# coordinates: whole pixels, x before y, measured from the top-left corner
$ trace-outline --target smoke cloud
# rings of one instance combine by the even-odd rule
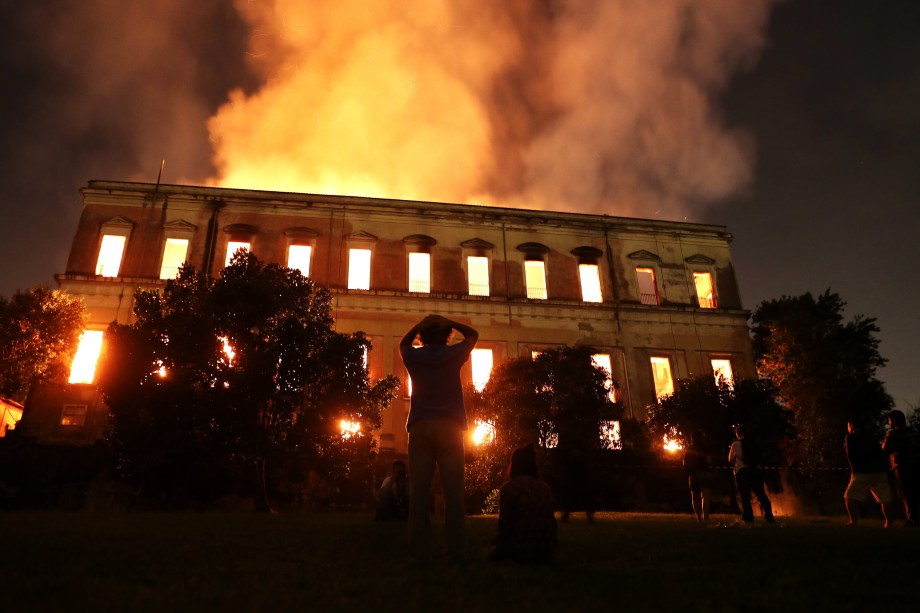
[[[726,125],[719,113],[719,97],[734,74],[751,65],[761,53],[771,0],[507,0],[493,4],[474,0],[311,0],[237,0],[235,5],[250,30],[247,58],[262,84],[248,92],[237,88],[208,122],[217,173],[210,181],[223,186],[480,203],[624,215],[675,217],[686,215],[743,190],[751,179],[752,147],[744,132]]]

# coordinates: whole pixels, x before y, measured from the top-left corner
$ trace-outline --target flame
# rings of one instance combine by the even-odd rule
[[[341,435],[343,440],[347,440],[354,436],[358,435],[361,429],[360,423],[358,422],[342,419],[339,423]]]
[[[487,445],[493,442],[496,435],[496,431],[494,425],[490,422],[486,422],[477,420],[471,436],[473,443],[477,446]]]
[[[91,384],[94,379],[97,364],[102,348],[104,331],[99,330],[85,330],[80,337],[78,348],[72,363],[71,370],[68,382],[74,384]]]
[[[683,449],[683,446],[677,438],[669,438],[668,435],[663,435],[663,449],[670,453],[675,453]]]

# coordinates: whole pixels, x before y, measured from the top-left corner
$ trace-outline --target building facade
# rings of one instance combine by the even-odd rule
[[[336,327],[341,332],[364,331],[373,343],[367,363],[372,379],[395,373],[404,383],[402,394],[387,410],[379,437],[381,447],[405,452],[409,386],[398,352],[399,339],[421,317],[432,312],[469,323],[481,332],[478,349],[463,375],[475,385],[484,385],[492,365],[558,345],[588,345],[596,350],[595,358],[618,384],[614,392],[628,415],[641,420],[658,395],[671,391],[677,379],[705,374],[738,377],[755,377],[746,312],[742,307],[730,253],[731,236],[723,226],[457,204],[93,180],[81,192],[83,209],[65,272],[56,276],[60,288],[85,300],[89,323],[68,385],[39,387],[27,402],[23,425],[27,434],[51,442],[91,442],[102,435],[107,413],[92,385],[94,359],[105,328],[112,321],[131,323],[134,291],[162,287],[184,261],[217,277],[236,249],[249,249],[262,260],[297,268],[332,292]]]

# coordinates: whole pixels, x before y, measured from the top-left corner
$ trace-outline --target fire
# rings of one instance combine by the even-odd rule
[[[229,365],[232,365],[235,356],[235,352],[232,347],[229,343],[229,340],[225,337],[220,337],[223,347],[223,352],[226,356]]]
[[[98,359],[102,348],[104,332],[100,330],[85,330],[80,337],[77,351],[72,364],[68,382],[74,384],[89,384],[93,382]]]
[[[670,453],[675,453],[683,449],[683,446],[677,438],[669,438],[666,434],[663,438],[663,449]]]
[[[347,440],[354,436],[358,435],[361,430],[361,426],[359,422],[342,419],[339,423],[341,435],[343,440]]]
[[[496,432],[494,425],[489,422],[477,421],[475,423],[475,427],[471,436],[473,443],[477,446],[487,445],[493,442],[495,438]]]

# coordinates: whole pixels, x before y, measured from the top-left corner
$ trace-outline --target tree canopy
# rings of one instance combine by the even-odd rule
[[[361,333],[348,335],[334,332],[330,293],[294,270],[260,262],[254,255],[240,251],[216,281],[185,265],[175,280],[168,282],[164,291],[138,291],[135,297],[135,324],[112,324],[107,332],[98,380],[111,414],[109,438],[119,458],[122,470],[145,486],[181,500],[219,494],[219,488],[257,482],[256,498],[266,504],[265,492],[284,475],[316,469],[328,475],[334,470],[347,471],[351,462],[367,458],[373,444],[370,432],[381,424],[381,411],[388,405],[398,384],[394,377],[371,382],[363,361],[371,342]],[[356,435],[342,435],[342,420],[358,426]]]
[[[879,353],[878,328],[873,318],[857,315],[850,321],[844,321],[845,303],[838,294],[827,290],[816,298],[810,292],[799,296],[787,296],[761,303],[752,314],[752,333],[758,373],[775,384],[783,402],[793,411],[798,432],[798,458],[805,466],[841,465],[845,462],[842,444],[848,417],[855,416],[877,422],[892,405],[892,400],[876,376],[876,371],[887,362]]]
[[[84,309],[82,301],[63,292],[42,286],[38,286],[26,292],[18,292],[9,299],[0,296],[0,394],[19,402],[24,401],[33,380],[62,381],[66,376],[68,366],[76,351],[85,320]]]

